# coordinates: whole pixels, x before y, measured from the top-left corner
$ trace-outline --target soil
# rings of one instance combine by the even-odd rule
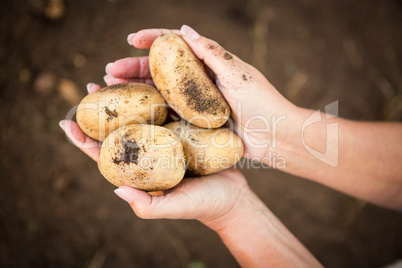
[[[138,164],[138,152],[140,149],[138,145],[135,141],[134,139],[130,140],[129,139],[126,134],[123,138],[122,143],[121,141],[122,149],[121,147],[122,152],[120,152],[120,158],[114,158],[113,161],[116,165],[122,162],[128,164],[132,163],[137,164]]]
[[[326,105],[338,99],[340,116],[357,120],[402,120],[402,34],[402,2],[397,0],[367,1],[332,0],[270,1],[209,0],[201,1],[139,1],[117,0],[91,1],[29,0],[25,1],[5,1],[0,9],[0,168],[0,267],[234,267],[238,265],[215,233],[196,221],[184,220],[143,220],[136,217],[128,206],[113,193],[114,187],[101,176],[95,163],[71,144],[57,125],[60,120],[70,116],[70,111],[86,93],[85,85],[90,81],[104,85],[102,78],[106,64],[122,57],[147,55],[148,51],[134,49],[127,44],[126,36],[141,29],[157,27],[178,28],[183,24],[191,25],[201,33],[217,41],[233,54],[258,68],[282,94],[298,105],[322,110]],[[402,214],[368,204],[309,181],[266,168],[242,167],[250,185],[267,205],[326,267],[381,267],[402,258]]]

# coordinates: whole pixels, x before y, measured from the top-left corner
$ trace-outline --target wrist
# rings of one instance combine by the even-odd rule
[[[293,163],[294,159],[299,159],[299,155],[303,153],[302,138],[302,129],[303,123],[308,114],[308,110],[301,108],[289,103],[285,110],[284,108],[285,113],[271,116],[271,123],[269,135],[269,141],[260,161],[264,164],[276,169],[287,171],[288,165]]]
[[[268,211],[267,207],[261,201],[247,185],[239,190],[239,194],[235,202],[231,208],[225,213],[217,217],[212,219],[200,220],[202,223],[219,234],[225,233],[235,229],[239,227],[240,223],[252,213],[261,213],[264,211]]]
[[[340,124],[346,121],[335,116],[331,116],[322,112],[298,107],[285,127],[287,132],[276,139],[276,147],[270,147],[270,153],[275,155],[276,158],[281,158],[285,163],[283,171],[309,179],[319,176],[326,175],[326,167],[334,167],[333,162],[337,163],[338,157],[337,153],[339,149],[339,132],[341,128]],[[311,175],[316,173],[316,176]],[[318,172],[320,170],[323,172]]]
[[[320,267],[320,265],[307,249],[297,240],[253,192],[247,186],[243,194],[241,194],[233,208],[224,215],[211,221],[201,221],[206,225],[217,233],[239,263],[243,267],[264,267],[268,266],[283,267]]]

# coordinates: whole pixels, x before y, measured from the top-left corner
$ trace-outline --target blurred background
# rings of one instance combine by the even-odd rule
[[[103,85],[104,68],[107,63],[123,57],[147,55],[148,51],[134,49],[127,44],[126,35],[144,28],[180,28],[182,24],[188,24],[204,35],[217,41],[228,50],[258,68],[282,94],[298,105],[314,109],[322,109],[331,102],[339,100],[339,116],[357,120],[402,120],[402,2],[398,0],[366,1],[331,0],[269,0],[139,1],[117,0],[80,1],[76,0],[28,0],[3,2],[0,8],[0,240],[0,267],[234,267],[238,266],[217,235],[196,221],[182,220],[143,220],[135,217],[128,205],[113,194],[114,187],[101,176],[95,163],[71,144],[59,128],[58,123],[86,94],[86,84],[91,81]],[[326,267],[381,267],[402,259],[402,214],[365,203],[311,182],[275,170],[243,168],[251,186],[266,204]]]

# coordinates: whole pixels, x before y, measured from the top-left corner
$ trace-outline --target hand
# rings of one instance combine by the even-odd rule
[[[358,198],[391,208],[401,209],[402,205],[400,166],[396,162],[400,157],[401,147],[399,142],[402,125],[393,123],[367,123],[355,122],[336,117],[320,114],[318,121],[310,125],[305,123],[312,119],[316,111],[297,107],[284,98],[267,80],[259,71],[227,51],[214,41],[201,36],[188,26],[183,26],[181,30],[153,29],[143,30],[129,36],[129,41],[134,47],[148,49],[159,35],[171,32],[181,34],[193,51],[216,75],[216,84],[232,108],[233,128],[243,140],[245,147],[245,156],[254,160],[261,161],[275,168],[280,168],[289,173],[318,182]],[[125,79],[142,78],[150,79],[148,63],[147,58],[137,59],[126,58],[109,66],[107,79]],[[139,66],[142,60],[143,72],[132,77],[126,66],[135,63]],[[366,146],[374,141],[377,146]],[[279,160],[280,166],[274,163]]]
[[[229,169],[211,175],[194,178],[185,178],[180,184],[173,188],[166,191],[164,196],[152,196],[142,191],[126,186],[122,186],[114,191],[115,193],[124,200],[128,202],[137,216],[141,218],[148,219],[166,218],[167,219],[197,219],[213,229],[218,228],[218,223],[220,225],[230,217],[228,214],[232,214],[240,195],[244,194],[249,189],[245,179],[241,173],[235,169]]]
[[[149,49],[156,38],[161,34],[170,33],[180,34],[199,58],[212,70],[216,78],[216,84],[232,108],[233,128],[245,142],[245,156],[249,158],[260,159],[266,156],[274,139],[285,139],[289,134],[289,129],[296,125],[292,121],[298,113],[298,109],[281,95],[258,70],[227,51],[214,41],[201,36],[188,26],[183,26],[181,30],[154,29],[142,30],[130,36],[128,42],[137,48]],[[105,80],[108,84],[140,80],[148,83],[152,83],[147,56],[139,58],[127,58],[121,59],[107,65]],[[283,120],[285,115],[288,120]]]
[[[137,215],[142,218],[196,219],[205,222],[212,222],[223,217],[233,207],[243,188],[248,189],[246,181],[239,171],[233,169],[229,169],[212,175],[195,178],[186,178],[177,186],[172,189],[168,190],[166,195],[162,196],[151,196],[145,192],[127,186],[123,186],[116,190],[116,194],[129,203]],[[94,160],[97,161],[100,153],[101,143],[86,136],[75,122],[70,120],[60,121],[60,125],[70,140],[80,149]],[[89,94],[102,88],[98,85],[91,83],[87,86]]]
[[[186,178],[177,186],[167,191],[164,196],[151,196],[144,192],[127,186],[122,186],[114,191],[118,196],[129,203],[133,210],[139,217],[149,219],[161,218],[176,219],[197,219],[213,230],[217,232],[234,256],[242,266],[259,267],[264,267],[269,263],[280,267],[300,265],[308,267],[319,266],[319,264],[314,258],[280,222],[266,207],[251,190],[248,186],[245,179],[240,172],[234,169],[229,169],[212,175],[195,178]],[[93,159],[98,160],[100,149],[100,143],[86,136],[76,123],[70,120],[60,121],[60,125],[74,144]],[[99,90],[101,86],[90,83],[87,87],[89,93]]]

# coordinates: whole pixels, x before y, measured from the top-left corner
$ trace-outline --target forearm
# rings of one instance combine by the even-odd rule
[[[224,218],[204,223],[219,234],[222,240],[242,267],[321,267],[320,263],[314,258],[311,254],[268,209],[251,190],[247,189],[248,193],[240,195],[237,205]]]
[[[294,135],[291,142],[280,141],[275,151],[286,159],[286,171],[299,176],[307,178],[359,198],[387,207],[402,209],[402,167],[401,163],[402,157],[402,124],[394,123],[374,123],[350,121],[336,117],[313,124],[303,129],[303,123],[314,111],[302,109],[299,114],[298,124],[294,126]],[[323,153],[314,153],[314,151]]]

